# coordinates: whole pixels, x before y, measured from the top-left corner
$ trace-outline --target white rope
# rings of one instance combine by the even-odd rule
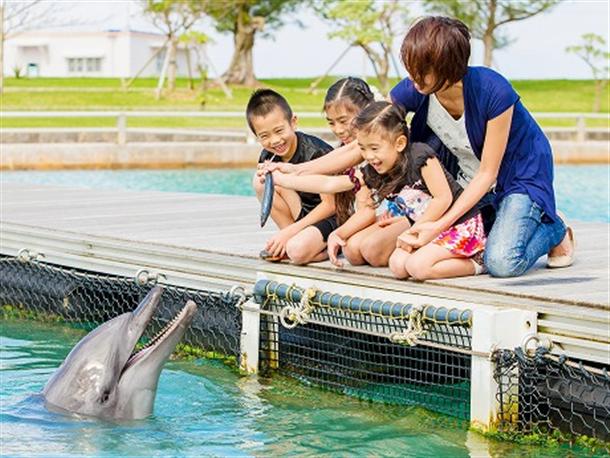
[[[422,315],[423,308],[420,304],[415,306],[412,306],[409,312],[409,319],[407,329],[403,332],[395,332],[390,335],[390,340],[395,343],[406,344],[410,346],[414,346],[418,343],[417,339],[425,333],[423,326]]]
[[[315,296],[316,292],[316,288],[309,288],[302,293],[301,300],[297,306],[288,305],[282,308],[279,313],[280,322],[285,328],[292,329],[299,325],[307,324],[311,314],[315,308],[311,301]]]

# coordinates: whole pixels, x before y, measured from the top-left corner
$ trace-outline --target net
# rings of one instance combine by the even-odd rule
[[[513,350],[498,350],[491,356],[496,365],[494,377],[498,385],[497,397],[500,407],[498,422],[498,429],[503,432],[530,433],[553,433],[574,436],[586,435],[610,443],[610,376],[607,368],[601,365],[595,366],[550,354],[544,347],[538,347],[534,354],[528,354],[520,348]]]
[[[0,300],[4,312],[45,320],[61,321],[90,330],[119,314],[132,311],[151,289],[153,282],[143,282],[136,279],[96,273],[34,261],[24,262],[18,258],[0,258]],[[241,327],[241,312],[236,305],[241,298],[235,294],[189,289],[164,284],[164,291],[156,313],[142,338],[143,344],[166,325],[182,308],[189,298],[198,305],[198,311],[179,348],[188,348],[206,351],[206,356],[235,359],[240,354],[239,339]]]
[[[407,304],[378,301],[315,291],[263,280],[255,285],[254,294],[264,313],[261,322],[261,372],[266,373],[276,371],[311,384],[368,400],[397,404],[424,406],[432,410],[468,420],[470,409],[471,335],[471,312],[428,306],[420,308]]]

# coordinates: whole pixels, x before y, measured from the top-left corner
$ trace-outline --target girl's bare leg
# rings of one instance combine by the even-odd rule
[[[361,242],[360,249],[361,254],[365,261],[372,266],[377,267],[383,267],[388,266],[389,257],[396,248],[396,241],[399,235],[409,228],[410,224],[407,218],[404,218],[387,226],[381,227],[376,224],[377,230],[369,233],[365,239]]]
[[[411,276],[418,280],[422,280],[468,276],[475,274],[475,268],[473,262],[468,258],[458,257],[445,248],[433,243],[429,243],[412,254],[406,262],[406,269]]]
[[[361,246],[362,242],[366,237],[380,228],[375,222],[372,225],[358,232],[347,239],[346,244],[342,251],[347,260],[353,265],[360,265],[367,264],[361,253]]]
[[[400,248],[396,248],[389,258],[389,267],[391,271],[395,278],[400,279],[405,279],[409,277],[409,274],[406,267],[407,261],[412,254]]]

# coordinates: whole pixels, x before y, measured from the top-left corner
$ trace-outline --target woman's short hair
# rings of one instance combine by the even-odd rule
[[[453,84],[461,80],[466,73],[471,50],[470,45],[470,33],[468,27],[459,20],[442,16],[427,16],[414,23],[405,36],[401,48],[401,57],[404,65],[411,77],[418,85],[422,86],[426,75],[431,73],[436,79],[430,92],[436,92],[447,84]]]

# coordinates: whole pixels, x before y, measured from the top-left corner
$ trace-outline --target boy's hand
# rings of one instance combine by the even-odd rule
[[[257,166],[256,175],[261,184],[265,182],[265,177],[268,172],[267,166],[272,162],[268,161],[266,161],[262,163],[258,163]]]
[[[334,265],[338,267],[342,267],[343,263],[338,259],[338,253],[340,248],[345,247],[346,243],[336,232],[332,232],[329,236],[327,240],[327,250],[330,262]]]
[[[266,244],[266,250],[274,257],[284,257],[286,254],[286,245],[288,241],[293,235],[291,230],[288,230],[290,226],[281,230],[268,240]]]

